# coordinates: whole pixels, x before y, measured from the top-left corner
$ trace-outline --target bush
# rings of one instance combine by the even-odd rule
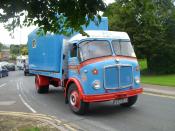
[[[16,60],[16,58],[17,56],[13,54],[12,54],[10,58],[10,60]]]
[[[175,47],[171,46],[165,46],[161,48],[153,54],[150,61],[149,62],[150,67],[149,68],[150,71],[157,74],[171,74],[175,73]]]

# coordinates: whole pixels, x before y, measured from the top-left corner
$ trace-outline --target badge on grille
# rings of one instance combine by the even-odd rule
[[[118,63],[119,63],[119,59],[115,59],[115,62]]]

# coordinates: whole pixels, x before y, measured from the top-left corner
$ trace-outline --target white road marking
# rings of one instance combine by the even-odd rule
[[[3,87],[7,85],[7,83],[4,83],[0,85],[0,87]]]
[[[19,85],[22,90],[22,82],[20,81]]]
[[[175,96],[171,96],[160,94],[147,93],[144,92],[143,94],[148,95],[160,97],[164,98],[175,99]]]
[[[17,90],[19,90],[19,86],[17,82]]]
[[[19,96],[24,105],[30,110],[34,113],[38,113],[24,100],[21,94],[19,94]]]

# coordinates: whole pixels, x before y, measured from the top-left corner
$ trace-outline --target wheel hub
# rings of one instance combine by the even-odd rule
[[[79,96],[77,92],[75,91],[73,91],[70,96],[70,102],[72,106],[77,106],[79,103]]]

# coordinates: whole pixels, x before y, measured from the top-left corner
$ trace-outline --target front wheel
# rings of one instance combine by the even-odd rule
[[[138,96],[136,95],[137,96],[133,96],[128,98],[128,102],[126,103],[121,104],[121,106],[126,107],[130,107],[136,103]]]
[[[82,115],[85,114],[88,109],[89,105],[89,103],[84,102],[81,100],[80,99],[79,93],[77,88],[75,84],[71,84],[68,91],[68,99],[69,105],[71,109],[74,113]]]

